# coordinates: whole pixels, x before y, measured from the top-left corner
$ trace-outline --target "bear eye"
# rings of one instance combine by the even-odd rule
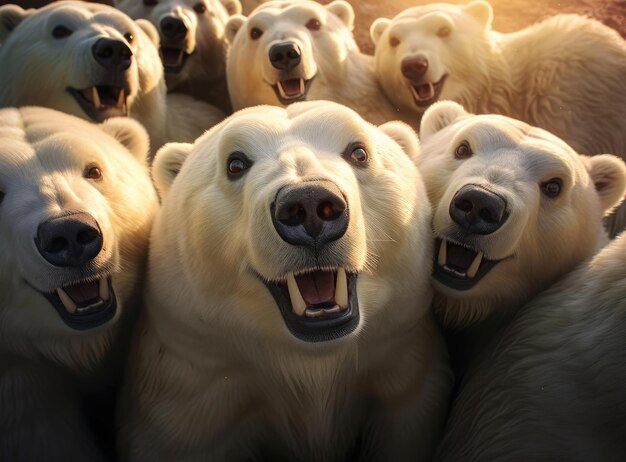
[[[134,39],[134,38],[133,34],[129,33],[125,33],[127,34],[124,34],[124,38],[126,39],[128,43],[132,43]]]
[[[456,149],[455,152],[455,158],[458,159],[466,159],[472,156],[473,153],[467,141],[462,141]]]
[[[73,31],[67,27],[62,25],[57,25],[52,31],[52,33],[53,37],[59,39],[67,37],[73,33]]]
[[[369,156],[365,148],[362,144],[358,143],[351,143],[347,148],[344,157],[351,163],[357,166],[362,167],[366,166],[369,160]]]
[[[100,180],[102,177],[102,171],[99,166],[93,165],[89,165],[85,170],[84,177],[87,179],[96,180]]]
[[[230,180],[235,180],[239,178],[245,174],[248,169],[252,166],[252,163],[243,152],[235,151],[229,155],[227,162],[227,175]]]
[[[540,185],[542,192],[547,196],[551,198],[555,198],[559,196],[562,188],[562,180],[559,178],[553,178],[545,182]]]
[[[449,36],[449,35],[451,31],[449,27],[446,26],[440,27],[437,32],[437,36],[443,38]]]
[[[203,14],[206,12],[207,8],[205,4],[201,2],[197,3],[196,3],[193,8],[196,13],[199,14]]]
[[[390,46],[392,47],[396,47],[400,44],[400,40],[396,37],[390,37],[389,42]]]
[[[146,6],[150,6],[151,7],[157,5],[158,2],[155,0],[143,0],[143,4]]]
[[[252,40],[256,40],[262,36],[263,32],[262,30],[256,27],[255,27],[250,30],[250,37]]]
[[[315,31],[319,31],[321,27],[321,24],[319,20],[315,19],[311,19],[306,23],[306,27],[310,30]]]

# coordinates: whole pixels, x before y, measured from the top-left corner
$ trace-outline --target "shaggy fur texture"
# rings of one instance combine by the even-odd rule
[[[327,102],[309,102],[290,105],[287,109],[267,106],[241,110],[191,145],[177,144],[164,146],[155,159],[154,176],[164,202],[152,234],[145,316],[137,340],[119,436],[123,453],[129,460],[233,461],[258,460],[344,461],[349,460],[430,460],[445,413],[451,379],[444,349],[429,313],[431,298],[429,279],[431,264],[430,209],[420,176],[400,145],[417,147],[416,136],[409,127],[396,121],[376,128],[343,106]],[[360,318],[355,330],[335,339],[312,343],[292,335],[264,281],[285,281],[293,274],[340,267],[359,275],[356,284]],[[345,235],[315,253],[282,240],[272,224],[271,206],[281,188],[321,179],[335,184],[347,201],[350,216]],[[234,152],[249,158],[249,170],[236,180],[227,178],[228,157]],[[356,141],[362,142],[369,155],[367,164],[354,165],[346,148]]]
[[[87,393],[105,389],[115,383],[117,370],[111,360],[111,351],[115,348],[120,328],[135,309],[147,250],[147,240],[156,208],[156,198],[144,161],[148,147],[147,135],[138,123],[124,119],[110,119],[99,127],[69,115],[42,108],[0,110],[0,410],[0,460],[100,460],[95,442],[79,403]],[[103,235],[103,248],[91,262],[80,268],[54,265],[42,257],[36,246],[39,225],[48,219],[78,212],[88,213],[95,218]],[[85,279],[95,279],[108,275],[112,278],[112,288],[117,300],[117,312],[110,321],[88,330],[74,330],[68,326],[42,292],[48,293]],[[85,178],[85,172],[96,166],[103,173],[100,179]],[[95,397],[89,404],[98,405]]]

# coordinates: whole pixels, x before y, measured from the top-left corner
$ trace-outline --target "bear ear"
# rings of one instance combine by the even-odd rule
[[[476,19],[486,28],[490,28],[492,23],[493,17],[493,9],[491,5],[486,1],[482,0],[476,0],[469,3],[463,7],[463,10],[472,16]]]
[[[442,101],[434,104],[426,110],[422,118],[420,126],[420,138],[423,140],[451,124],[457,120],[471,115],[458,103],[451,101]]]
[[[8,4],[0,7],[0,44],[4,41],[9,34],[34,10],[25,10],[18,5]]]
[[[624,196],[626,189],[626,165],[622,159],[616,156],[608,154],[591,156],[582,156],[588,172],[600,197],[605,212],[610,211]]]
[[[159,34],[157,30],[153,24],[147,20],[143,19],[138,19],[134,21],[143,31],[155,45],[158,48],[160,45],[160,38]]]
[[[406,123],[398,121],[391,121],[379,126],[378,128],[398,143],[407,155],[414,163],[417,158],[420,150],[418,137],[414,130]]]
[[[185,143],[167,143],[157,151],[152,168],[152,177],[161,198],[164,198],[173,182],[180,171],[184,162],[191,152],[193,148],[193,144]]]
[[[375,46],[377,45],[381,37],[391,23],[392,21],[386,18],[377,18],[372,24],[369,31],[370,32],[370,36]]]
[[[341,19],[343,23],[347,26],[349,30],[352,30],[354,26],[355,15],[354,11],[352,7],[348,2],[341,0],[336,0],[325,6],[326,9]]]
[[[242,10],[242,6],[240,1],[238,0],[221,0],[222,5],[223,5],[227,12],[229,16],[232,16],[237,14],[241,14]]]
[[[100,128],[109,135],[113,137],[132,153],[141,163],[145,164],[149,151],[150,145],[148,133],[140,123],[127,117],[112,117],[100,124]]]
[[[248,19],[244,15],[238,14],[234,14],[236,15],[231,16],[227,22],[225,26],[225,37],[228,42],[232,44],[237,33],[246,21]]]

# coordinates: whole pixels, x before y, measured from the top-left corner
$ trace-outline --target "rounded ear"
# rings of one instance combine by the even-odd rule
[[[417,135],[413,129],[406,123],[398,121],[390,121],[379,126],[378,128],[390,137],[396,142],[397,142],[411,160],[415,163],[420,151],[419,140]]]
[[[457,120],[471,115],[458,103],[451,101],[442,101],[434,104],[426,110],[421,120],[420,129],[420,137],[423,141],[430,136],[451,124]]]
[[[185,143],[167,143],[158,150],[154,159],[152,169],[152,174],[153,180],[161,198],[164,198],[173,182],[180,171],[184,162],[193,149],[193,144]]]
[[[160,45],[160,38],[159,34],[157,30],[153,24],[147,20],[143,19],[138,19],[134,21],[138,25],[154,44],[158,48]]]
[[[101,129],[114,138],[130,151],[132,155],[136,158],[143,164],[145,164],[148,156],[150,145],[148,133],[140,123],[127,117],[116,117],[108,119],[99,125]]]
[[[600,198],[604,211],[608,212],[623,199],[626,189],[626,165],[622,159],[614,155],[608,154],[603,154],[592,156],[581,156],[583,160]]]
[[[223,5],[227,12],[229,16],[232,16],[237,14],[241,14],[242,10],[242,6],[240,1],[238,0],[221,0],[222,5]]]
[[[225,26],[225,39],[231,44],[232,44],[237,33],[246,21],[247,19],[246,17],[240,14],[235,14],[230,17]]]
[[[336,0],[325,6],[328,11],[340,18],[350,31],[354,26],[355,15],[354,11],[352,7],[348,2],[341,0]]]
[[[486,28],[490,28],[492,23],[493,17],[493,8],[487,1],[483,0],[476,0],[469,3],[463,7],[463,10],[472,16],[482,24]]]
[[[0,7],[0,43],[4,42],[6,38],[25,18],[31,14],[33,10],[25,10],[18,5],[8,4]]]
[[[371,39],[376,47],[381,37],[391,23],[392,21],[387,18],[378,18],[371,25],[369,30]]]

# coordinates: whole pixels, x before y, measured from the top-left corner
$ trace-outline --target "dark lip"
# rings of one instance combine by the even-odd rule
[[[471,289],[477,285],[480,280],[486,276],[497,264],[506,259],[494,260],[490,260],[484,257],[474,278],[461,277],[447,271],[438,264],[438,260],[439,250],[442,240],[441,238],[435,238],[435,252],[432,278],[445,286],[458,291],[466,291]],[[446,239],[448,244],[457,245],[479,252],[472,247],[465,245]]]
[[[435,93],[433,97],[426,100],[417,100],[414,95],[412,90],[410,88],[411,95],[413,99],[415,104],[419,107],[427,107],[438,101],[445,81],[448,76],[446,73],[439,81],[433,84],[435,88]],[[421,85],[420,83],[415,83],[409,80],[407,80],[408,85],[413,87]]]
[[[50,302],[67,326],[75,330],[83,331],[92,329],[100,326],[111,320],[116,314],[118,305],[116,295],[113,289],[111,276],[101,276],[107,278],[107,282],[109,287],[110,298],[103,306],[84,314],[72,314],[67,311],[56,292],[51,293],[47,292],[38,291]]]
[[[130,88],[128,84],[122,86],[101,84],[103,85],[93,85],[84,89],[95,86],[111,86],[124,89],[126,97],[124,109],[120,109],[112,106],[103,105],[98,109],[89,101],[85,99],[81,93],[84,90],[80,90],[67,86],[66,91],[72,95],[86,115],[91,119],[99,123],[104,121],[109,118],[114,117],[124,117],[128,116],[128,109],[127,100],[130,92]]]
[[[302,95],[296,98],[286,99],[281,97],[278,87],[278,83],[271,85],[271,87],[274,91],[276,96],[280,103],[284,105],[288,105],[296,102],[305,101],[311,84],[315,77],[315,76],[310,79],[306,80],[305,78],[304,92]],[[293,77],[296,78],[303,78],[301,77]],[[289,80],[287,79],[281,79],[284,80]]]
[[[159,50],[159,54],[163,64],[164,72],[168,74],[177,74],[181,72],[185,65],[190,54],[183,51],[183,55],[181,64],[177,66],[169,66],[164,63],[162,57],[162,49],[168,49],[173,50],[182,51],[182,48],[173,47],[161,46]]]
[[[278,306],[284,321],[289,330],[296,338],[309,343],[319,343],[339,339],[353,332],[360,322],[360,316],[356,286],[358,274],[354,273],[347,273],[349,307],[338,316],[323,318],[308,318],[297,315],[293,312],[286,282],[285,284],[267,281],[260,277],[272,295]]]

